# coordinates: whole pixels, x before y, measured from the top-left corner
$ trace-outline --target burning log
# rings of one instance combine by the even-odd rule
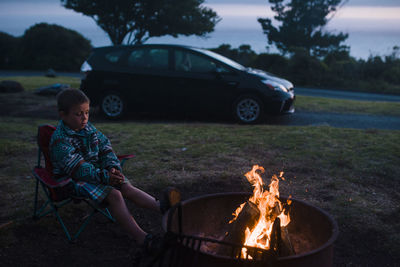
[[[271,239],[271,249],[275,249],[277,250],[279,255],[282,256],[287,256],[294,255],[295,251],[292,245],[288,231],[286,226],[282,226],[281,223],[280,218],[278,217],[282,212],[281,208],[280,210],[278,203],[272,210],[272,212],[270,215],[272,221],[274,221],[274,225],[272,230]],[[285,213],[289,213],[289,211],[290,207],[286,207],[283,212]],[[275,233],[277,238],[272,237]],[[276,241],[276,244],[273,243]]]
[[[281,222],[279,217],[278,217],[282,212],[279,207],[279,205],[276,205],[273,210],[271,216],[274,220],[274,226],[272,232],[273,235],[276,230],[277,239],[277,243],[273,246],[273,240],[274,242],[272,235],[271,236],[271,248],[276,249],[277,249],[278,252],[280,256],[285,256],[294,255],[295,253],[294,249],[292,245],[288,231],[286,226],[281,225]],[[275,230],[275,229],[276,225],[279,225],[279,229]],[[288,213],[288,209],[282,211]]]
[[[280,248],[281,234],[281,228],[280,221],[279,217],[276,217],[273,224],[270,237],[270,250],[276,252],[278,251],[278,253]]]
[[[251,231],[255,227],[260,217],[260,212],[258,208],[253,202],[247,201],[243,208],[234,221],[230,225],[229,223],[229,228],[223,240],[225,242],[241,245],[245,242],[245,232],[248,227]],[[219,249],[219,253],[223,254],[230,253],[224,246]]]
[[[280,256],[286,256],[295,255],[296,253],[292,244],[287,228],[287,227],[282,226],[284,227],[281,227],[281,240],[279,248],[279,252]]]

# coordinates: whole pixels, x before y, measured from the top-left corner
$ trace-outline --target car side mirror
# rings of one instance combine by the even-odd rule
[[[218,66],[215,68],[215,73],[220,74],[224,73],[223,72],[223,68],[222,68]]]
[[[214,74],[215,74],[216,79],[221,79],[224,72],[223,73],[223,69],[217,66],[212,72]]]

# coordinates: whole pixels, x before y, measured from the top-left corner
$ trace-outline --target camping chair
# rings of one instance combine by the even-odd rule
[[[37,138],[38,146],[38,157],[37,166],[34,167],[33,174],[36,179],[36,184],[35,193],[33,218],[38,219],[49,214],[54,214],[61,225],[69,241],[75,241],[85,228],[95,213],[99,212],[105,216],[110,220],[114,222],[114,220],[107,208],[101,208],[90,200],[86,198],[78,197],[73,195],[73,185],[70,177],[67,181],[58,182],[54,180],[52,170],[53,168],[50,160],[49,145],[52,135],[56,128],[51,125],[42,125],[38,127],[38,134]],[[63,221],[58,211],[58,209],[72,202],[75,203],[84,202],[88,204],[91,210],[90,214],[85,217],[82,224],[73,237]],[[39,183],[47,199],[41,207],[38,206]],[[134,155],[122,155],[118,156],[122,166],[126,160],[134,157]],[[43,155],[45,167],[41,167],[41,159]]]

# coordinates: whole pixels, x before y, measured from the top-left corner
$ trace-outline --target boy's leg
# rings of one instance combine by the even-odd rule
[[[123,183],[121,187],[121,192],[123,196],[131,201],[135,204],[140,207],[149,209],[153,210],[157,212],[160,212],[160,205],[158,200],[152,196],[145,192],[133,186],[129,183]]]
[[[142,230],[136,222],[130,213],[127,207],[123,197],[120,191],[113,189],[108,195],[105,200],[109,204],[109,208],[113,216],[116,220],[124,229],[126,231],[140,244],[143,244],[147,233]]]
[[[122,195],[140,207],[150,209],[159,212],[163,214],[170,208],[176,204],[181,201],[181,196],[180,191],[173,187],[169,187],[164,190],[161,200],[158,200],[152,196],[145,192],[133,186],[129,183],[124,183],[121,187],[121,191]]]

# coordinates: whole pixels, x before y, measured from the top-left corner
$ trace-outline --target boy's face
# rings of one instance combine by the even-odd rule
[[[86,103],[79,104],[71,107],[68,113],[66,113],[62,111],[60,113],[61,118],[68,127],[75,131],[79,131],[83,129],[86,125],[88,121],[89,117],[89,104],[88,102]]]

